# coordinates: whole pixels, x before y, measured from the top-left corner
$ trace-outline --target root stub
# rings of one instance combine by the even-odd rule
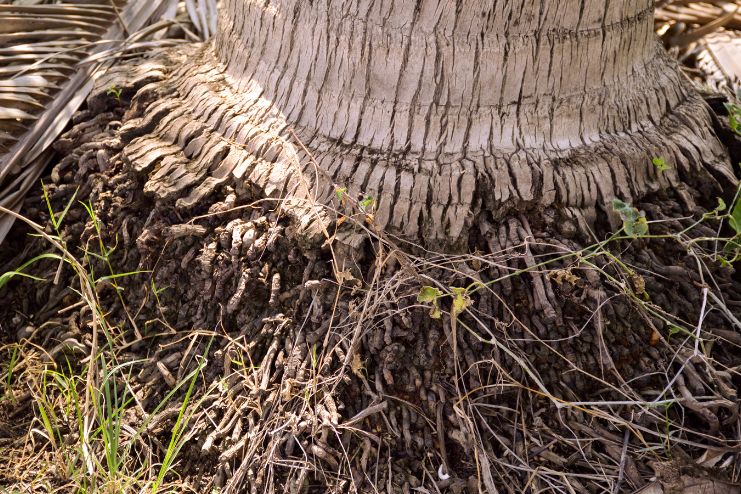
[[[679,485],[669,471],[698,479],[700,467],[719,470],[737,461],[739,343],[734,337],[741,294],[731,269],[712,264],[703,249],[687,250],[693,239],[715,237],[712,218],[696,224],[704,194],[720,192],[730,179],[722,148],[710,134],[704,106],[690,97],[654,126],[575,151],[439,158],[434,164],[411,154],[375,153],[288,126],[278,110],[259,98],[234,97],[222,69],[206,61],[208,46],[171,56],[191,59],[182,70],[133,89],[123,76],[117,87],[138,92],[120,126],[97,122],[97,132],[70,131],[64,149],[70,163],[88,149],[104,149],[110,158],[103,170],[90,160],[78,177],[60,165],[49,180],[51,201],[61,210],[81,180],[80,199],[92,201],[104,245],[118,244],[109,259],[118,272],[152,274],[116,278],[117,289],[99,287],[119,361],[131,363],[131,385],[140,409],[130,417],[132,430],[146,429],[135,447],[159,459],[165,452],[181,408],[157,405],[188,376],[197,375],[196,399],[186,406],[187,438],[178,456],[177,479],[198,492],[518,492],[551,490],[575,492],[631,491],[646,486],[654,475],[667,489]],[[63,268],[57,286],[13,284],[10,306],[38,316],[31,320],[0,308],[12,332],[38,343],[73,338],[79,348],[90,348],[83,330],[92,316],[85,310],[60,318],[57,311],[69,306],[73,272]],[[671,238],[598,241],[611,229],[608,202],[617,195],[647,214],[652,234]],[[62,237],[73,247],[97,245],[97,231],[73,207]],[[446,244],[447,253],[425,251],[404,242],[411,239],[425,247]],[[660,173],[650,159],[660,154],[671,168]],[[59,362],[71,350],[62,346],[51,357]],[[102,273],[99,259],[88,256],[89,268]],[[121,118],[121,107],[110,111],[111,122]],[[700,457],[712,450],[714,463]]]

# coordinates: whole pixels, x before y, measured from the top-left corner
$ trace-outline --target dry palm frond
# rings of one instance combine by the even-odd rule
[[[675,23],[680,22],[689,25],[694,25],[703,26],[714,22],[732,12],[732,14],[724,23],[725,27],[729,29],[741,30],[741,11],[735,11],[739,5],[739,1],[725,1],[719,0],[702,2],[698,1],[676,0],[672,1],[657,2],[657,8],[655,17],[658,23]]]
[[[191,21],[203,40],[205,40],[215,33],[217,17],[217,0],[185,0],[185,5]]]
[[[729,81],[732,86],[738,87],[741,82],[741,32],[722,31],[707,37],[704,41],[705,49],[698,57],[698,67],[706,72],[711,74],[716,79]]]
[[[18,210],[28,189],[37,181],[49,159],[48,149],[86,97],[92,87],[92,77],[101,67],[105,60],[96,56],[120,48],[126,38],[163,14],[172,0],[95,0],[78,3],[33,4],[0,4],[0,205],[11,210]],[[0,219],[0,243],[4,238],[13,222],[11,217],[2,215]],[[88,63],[80,64],[85,59]]]
[[[741,0],[718,0],[702,1],[680,0],[666,0],[657,2],[656,18],[656,29],[668,50],[676,55],[694,77],[709,86],[721,91],[726,90],[732,94],[741,80],[741,66],[739,53],[741,48]]]

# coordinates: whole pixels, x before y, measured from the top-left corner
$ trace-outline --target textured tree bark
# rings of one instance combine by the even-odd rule
[[[732,175],[724,149],[712,133],[707,108],[657,43],[652,30],[653,1],[528,0],[491,2],[430,0],[408,1],[285,0],[273,1],[224,0],[215,42],[182,55],[188,59],[170,80],[171,96],[153,104],[145,121],[130,123],[131,137],[154,128],[154,133],[132,142],[125,153],[137,168],[153,172],[147,189],[161,200],[177,199],[178,207],[191,207],[224,181],[246,181],[268,195],[330,203],[337,186],[375,198],[377,224],[386,230],[432,246],[463,244],[476,219],[500,220],[513,214],[556,207],[570,225],[590,226],[601,207],[616,196],[630,202],[661,189],[674,188],[689,206],[692,201],[685,184],[710,194]],[[650,161],[660,155],[671,169],[662,173]]]

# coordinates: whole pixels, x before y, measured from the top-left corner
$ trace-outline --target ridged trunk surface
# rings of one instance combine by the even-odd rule
[[[185,53],[187,61],[171,80],[172,96],[152,105],[144,129],[156,131],[128,148],[126,155],[143,170],[156,170],[147,189],[163,200],[176,199],[179,207],[192,207],[221,183],[237,180],[255,186],[268,196],[330,203],[337,187],[374,198],[377,226],[430,246],[464,245],[469,231],[478,219],[497,221],[517,213],[535,213],[554,206],[566,222],[589,226],[602,206],[616,196],[631,203],[656,190],[672,188],[691,206],[685,183],[710,194],[731,172],[725,152],[711,131],[708,110],[654,38],[651,0],[611,1],[567,0],[467,1],[426,0],[410,1],[286,0],[268,1],[224,0],[215,42]],[[671,168],[664,173],[651,164],[654,157],[662,157]]]

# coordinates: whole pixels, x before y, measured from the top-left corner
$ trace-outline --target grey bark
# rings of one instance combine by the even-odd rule
[[[180,54],[185,63],[169,80],[170,96],[152,104],[148,118],[128,124],[132,136],[139,135],[136,128],[156,131],[133,141],[123,153],[135,166],[152,174],[146,189],[161,200],[176,200],[178,207],[193,207],[222,183],[233,181],[251,184],[268,197],[287,197],[296,204],[331,204],[337,187],[348,188],[351,195],[370,195],[376,202],[375,221],[380,228],[429,245],[464,244],[470,229],[480,220],[497,222],[518,212],[536,212],[553,207],[585,228],[594,222],[600,209],[615,196],[632,203],[657,190],[672,188],[690,208],[693,201],[685,186],[716,192],[732,174],[725,151],[712,132],[709,111],[654,38],[651,0],[610,1],[578,0],[445,1],[280,0],[270,1],[224,0],[214,42]],[[650,160],[661,156],[671,168],[661,173]],[[307,230],[316,216],[307,215],[302,220]]]

